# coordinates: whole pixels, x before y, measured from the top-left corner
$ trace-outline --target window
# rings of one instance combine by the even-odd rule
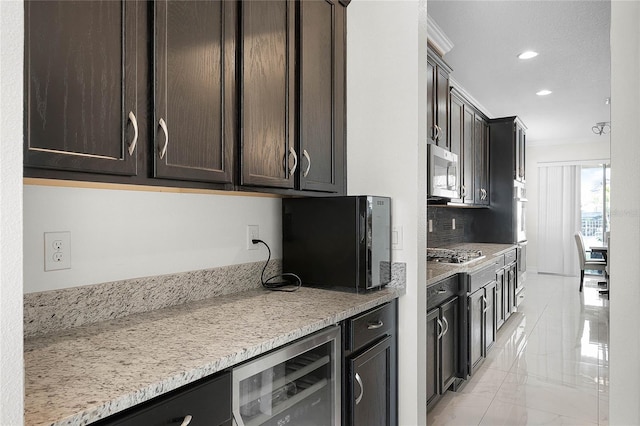
[[[610,165],[606,164],[594,166],[582,166],[581,171],[581,231],[584,237],[586,247],[595,246],[602,246],[605,241],[605,233],[609,230],[610,216],[609,195]]]

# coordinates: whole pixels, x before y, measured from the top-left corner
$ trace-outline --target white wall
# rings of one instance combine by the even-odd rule
[[[426,115],[426,1],[372,1],[356,0],[350,4],[348,14],[348,80],[347,84],[348,114],[348,190],[350,194],[369,193],[392,196],[393,225],[403,227],[403,250],[393,250],[393,260],[407,262],[407,295],[399,299],[399,424],[404,425],[426,425],[426,317],[426,264],[425,260],[426,237],[426,121],[420,119]]]
[[[267,253],[262,245],[258,250],[246,250],[246,225],[259,225],[260,237],[271,246],[274,258],[281,258],[281,233],[280,198],[205,194],[169,193],[24,185],[24,293],[106,282],[123,279],[166,274],[250,262],[266,260]],[[53,231],[70,231],[72,269],[44,272],[43,233]]]
[[[0,425],[20,425],[23,421],[23,349],[22,284],[22,101],[23,76],[23,3],[19,1],[1,1],[0,6],[0,130],[0,211],[0,419]]]
[[[593,160],[610,160],[610,141],[608,136],[604,136],[597,142],[585,142],[551,145],[528,145],[527,150],[526,168],[527,172],[526,181],[526,188],[528,201],[526,215],[527,236],[529,243],[527,249],[527,269],[535,272],[538,268],[538,211],[539,203],[538,170],[539,163],[563,162],[583,162]]]
[[[640,136],[638,125],[640,114],[640,2],[612,1],[611,54],[612,71],[611,116],[612,129],[611,138],[611,235],[610,354],[610,425],[640,425],[640,363],[640,285],[638,281],[640,276],[640,169],[637,164],[640,157]]]

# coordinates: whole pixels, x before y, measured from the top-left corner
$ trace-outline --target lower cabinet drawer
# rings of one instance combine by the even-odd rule
[[[231,424],[231,373],[224,373],[213,378],[203,380],[176,390],[106,419],[97,425],[130,426],[157,426],[174,424],[178,426],[191,417],[190,426],[218,426]]]
[[[346,338],[344,344],[346,350],[355,351],[364,346],[392,332],[395,322],[395,311],[392,303],[387,303],[346,321]]]

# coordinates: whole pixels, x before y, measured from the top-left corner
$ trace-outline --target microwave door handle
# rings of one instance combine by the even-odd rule
[[[359,243],[364,245],[366,233],[366,219],[364,214],[360,214],[359,217],[359,222],[360,234]]]

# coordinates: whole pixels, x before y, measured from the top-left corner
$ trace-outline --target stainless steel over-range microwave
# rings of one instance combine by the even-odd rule
[[[427,144],[428,159],[427,170],[428,181],[427,196],[432,197],[455,199],[459,198],[459,178],[458,155],[453,153],[433,144]]]

